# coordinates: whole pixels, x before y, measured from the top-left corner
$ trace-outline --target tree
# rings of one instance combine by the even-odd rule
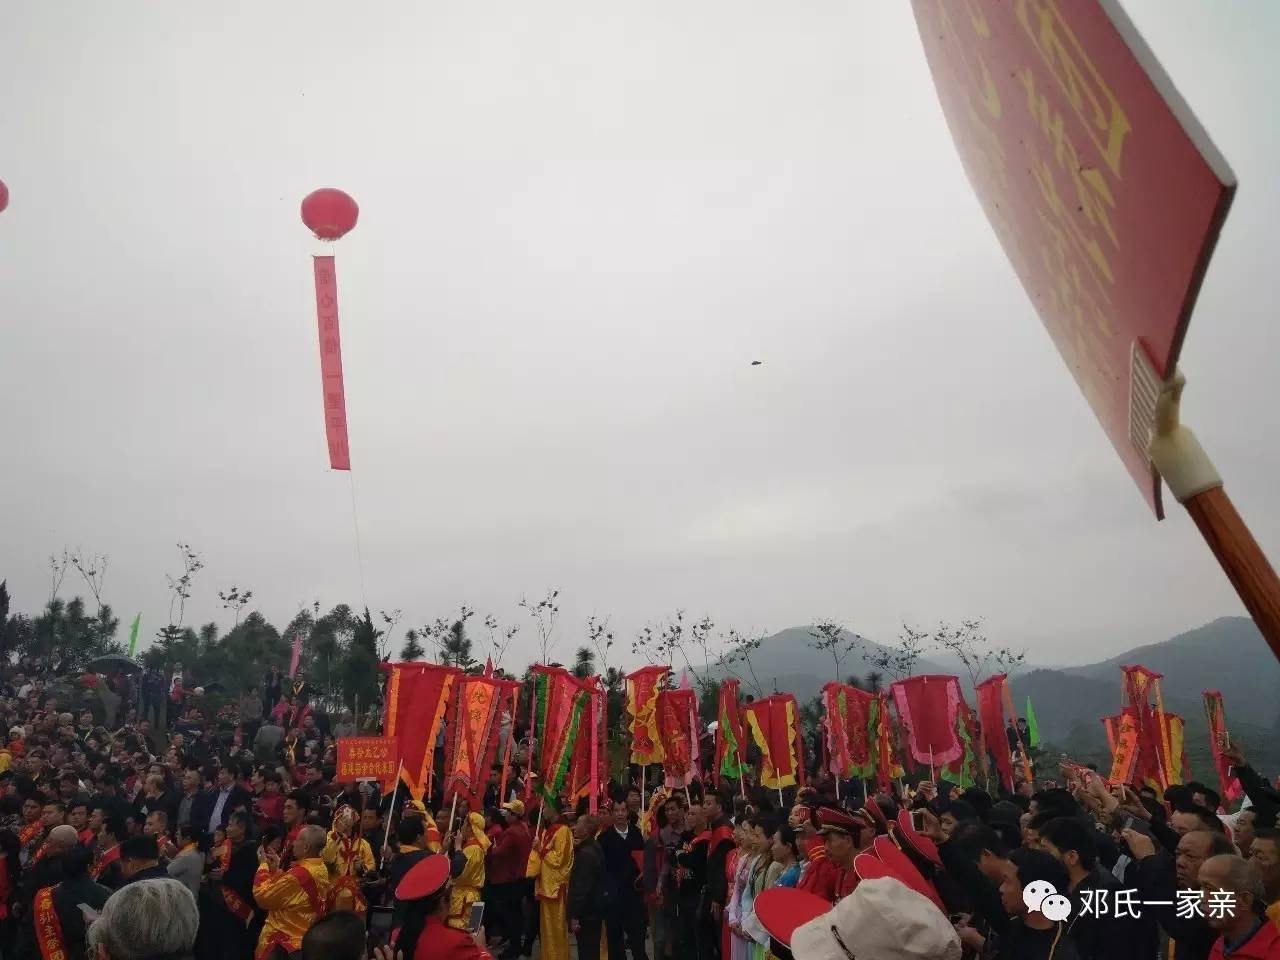
[[[403,616],[402,610],[398,608],[390,611],[380,610],[380,616],[384,624],[377,651],[380,661],[385,662],[389,659],[389,650],[392,636],[395,630]],[[425,651],[421,651],[417,656],[421,657]]]
[[[761,647],[764,635],[759,633],[749,635],[743,634],[731,627],[724,636],[726,652],[721,661],[727,672],[743,683],[748,683],[756,696],[764,696],[763,689],[756,675],[752,658],[752,654]],[[747,679],[734,669],[738,665],[744,666],[750,679]]]
[[[64,549],[64,562],[68,560],[85,582],[94,598],[98,611],[103,610],[102,593],[109,559],[107,555],[98,555],[86,556],[81,549],[77,548],[69,557]]]
[[[595,667],[595,654],[590,648],[585,646],[577,648],[574,664],[571,670],[572,674],[579,679],[585,679],[593,675]]]
[[[525,598],[521,599],[518,605],[526,611],[534,621],[538,634],[541,663],[548,663],[551,651],[556,644],[554,637],[555,622],[559,611],[558,601],[559,589],[549,589],[543,599],[536,602],[531,602]]]
[[[673,616],[656,628],[651,624],[643,628],[632,645],[633,652],[643,654],[650,663],[676,665],[681,662],[691,675],[700,692],[716,682],[712,677],[712,667],[722,660],[712,641],[714,624],[709,616],[686,625],[684,610],[677,610]],[[695,666],[695,661],[700,661],[701,667]]]
[[[219,591],[218,596],[224,609],[230,610],[234,613],[235,624],[239,625],[243,609],[252,600],[253,594],[250,590],[241,591],[233,584],[227,592]]]
[[[406,631],[405,642],[400,651],[399,658],[401,662],[420,660],[427,651],[420,641],[418,633],[414,628]]]
[[[164,661],[169,663],[176,662],[170,654],[173,649],[181,644],[184,637],[185,602],[190,598],[194,576],[205,566],[197,552],[188,544],[179,542],[177,546],[180,552],[183,570],[180,575],[165,574],[170,594],[169,624],[159,630],[157,636],[161,649],[165,654]]]
[[[832,655],[834,667],[833,678],[838,680],[842,673],[842,665],[849,655],[858,645],[857,637],[847,635],[844,625],[831,620],[822,620],[813,625],[809,633],[811,640],[808,644],[810,648]]]
[[[930,639],[928,634],[904,624],[895,647],[870,646],[865,658],[875,672],[886,673],[895,680],[902,680],[913,674],[916,664],[928,647]]]
[[[519,629],[519,625],[511,625],[505,628],[501,628],[499,621],[493,614],[487,614],[482,623],[486,629],[487,644],[490,658],[496,668],[501,667],[507,651]]]
[[[866,673],[864,677],[853,675],[846,678],[846,684],[864,692],[873,693],[879,693],[883,686],[883,676],[880,672],[873,670]]]
[[[938,649],[945,651],[959,659],[969,676],[972,689],[992,672],[1009,672],[1022,664],[1026,656],[1025,651],[1017,652],[1005,647],[994,647],[991,640],[983,632],[981,619],[962,620],[959,626],[953,627],[946,622],[940,623],[933,640]]]

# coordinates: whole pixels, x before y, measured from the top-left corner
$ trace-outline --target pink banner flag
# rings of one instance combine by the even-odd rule
[[[295,633],[293,640],[290,666],[288,674],[290,678],[296,677],[299,662],[302,640],[301,633]]]
[[[332,256],[313,257],[324,406],[325,427],[331,468],[337,470],[351,470],[339,326],[335,264]]]

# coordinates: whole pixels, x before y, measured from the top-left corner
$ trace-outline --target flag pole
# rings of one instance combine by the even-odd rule
[[[500,787],[499,804],[506,803],[506,791],[510,762],[515,736],[518,705],[519,686],[512,686],[511,691],[511,723],[504,749]]]
[[[384,838],[383,849],[385,850],[389,843],[389,838],[391,827],[394,817],[395,808],[398,797],[399,788],[401,784],[401,776],[403,769],[403,759],[400,759],[398,765],[391,803],[387,816],[387,821],[384,833]]]
[[[1180,423],[1180,399],[1187,379],[1179,370],[1170,380],[1160,385],[1152,426],[1152,437],[1147,452],[1151,462],[1174,496],[1186,509],[1240,597],[1275,657],[1280,661],[1280,579],[1227,494],[1222,479],[1192,431]]]

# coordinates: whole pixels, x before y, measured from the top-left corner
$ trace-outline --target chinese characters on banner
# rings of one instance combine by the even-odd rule
[[[1235,178],[1115,2],[1026,0],[1016,3],[953,3],[942,0],[912,0],[917,25],[943,111],[971,185],[1030,300],[1116,450],[1158,518],[1163,516],[1159,482],[1148,460],[1145,436],[1130,436],[1131,351],[1143,352],[1161,379],[1172,375],[1210,256],[1235,189]]]
[[[337,739],[337,757],[335,782],[348,783],[364,780],[376,780],[385,787],[391,787],[395,780],[399,762],[397,737],[348,737]]]
[[[331,468],[335,470],[351,470],[350,461],[338,313],[336,275],[333,256],[317,256],[313,258],[324,407],[325,428]]]

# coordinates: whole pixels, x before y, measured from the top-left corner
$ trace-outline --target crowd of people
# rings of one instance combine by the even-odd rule
[[[1228,812],[1205,785],[1111,786],[1089,767],[1064,767],[1055,780],[959,791],[946,781],[867,783],[819,777],[809,786],[767,790],[752,781],[661,786],[661,771],[631,768],[596,797],[547,797],[519,775],[530,743],[510,717],[503,734],[518,739],[510,762],[470,797],[384,793],[371,783],[334,783],[335,738],[356,728],[311,703],[306,687],[273,667],[246,697],[210,708],[200,688],[149,676],[62,676],[23,661],[0,669],[0,715],[9,734],[0,754],[0,948],[6,960],[206,960],[277,960],[297,953],[311,960],[517,960],[522,957],[634,960],[816,960],[993,957],[1009,960],[1280,958],[1280,794],[1230,745],[1227,755],[1245,793],[1244,807]]]

